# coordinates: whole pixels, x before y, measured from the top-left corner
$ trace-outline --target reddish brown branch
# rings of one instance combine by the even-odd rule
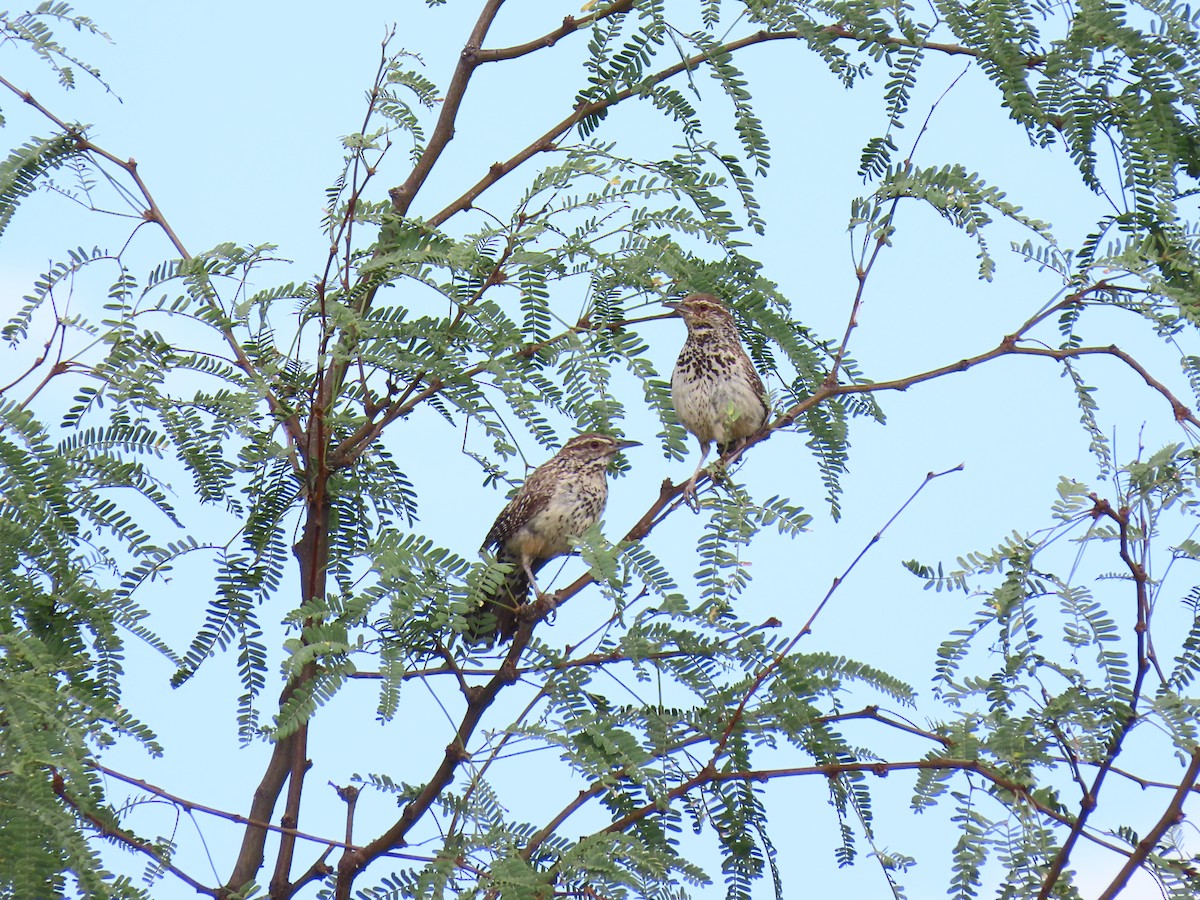
[[[1041,803],[1029,791],[1028,786],[1011,780],[989,769],[975,759],[933,758],[898,762],[856,762],[745,771],[718,771],[709,765],[655,801],[646,804],[604,828],[600,833],[618,833],[626,830],[645,818],[660,812],[668,804],[697,788],[712,784],[734,781],[766,782],[777,778],[812,776],[816,775],[832,778],[851,773],[869,773],[883,778],[894,772],[911,770],[961,771],[979,775],[1003,791],[1016,797],[1043,816],[1064,825],[1073,825],[1073,819]],[[1082,835],[1094,843],[1127,857],[1132,855],[1129,850],[1086,832]]]
[[[514,169],[540,153],[556,149],[556,142],[585,118],[602,112],[634,96],[643,94],[647,88],[658,84],[684,72],[695,70],[710,57],[705,53],[698,53],[646,77],[635,86],[614,92],[610,96],[580,105],[574,111],[506,161],[494,163],[480,180],[466,192],[427,221],[433,227],[438,227],[454,215],[469,208],[482,193]],[[794,31],[774,32],[760,31],[714,47],[711,53],[733,53],[748,47],[773,41],[802,39],[801,33]],[[833,25],[823,29],[827,33],[842,39],[884,44],[890,46],[917,46],[901,37],[862,38],[843,26]],[[978,57],[983,55],[978,51],[961,45],[927,42],[919,46],[945,54]],[[408,209],[411,197],[402,186],[392,190],[393,203],[402,214]],[[1025,59],[1026,66],[1036,66],[1044,62],[1044,57],[1030,56]],[[398,197],[406,202],[401,206]]]
[[[753,446],[786,429],[808,410],[835,397],[872,394],[884,391],[905,391],[911,387],[951,374],[965,372],[980,365],[1011,355],[1041,356],[1060,361],[1094,355],[1108,355],[1123,362],[1169,403],[1176,420],[1200,429],[1200,419],[1160,381],[1152,376],[1133,356],[1115,346],[1049,348],[1037,346],[1017,346],[1023,334],[1051,313],[1047,312],[1028,320],[1017,333],[1006,336],[994,349],[907,377],[870,383],[822,384],[809,396],[786,410],[772,423],[721,458],[727,465],[739,458]],[[389,421],[407,414],[424,400],[439,393],[445,385],[435,379],[426,388],[410,397],[402,408],[393,408],[379,421],[364,424],[356,434],[348,437],[331,455],[339,467],[350,463],[380,434]],[[667,479],[662,483],[658,496],[642,516],[626,533],[621,541],[636,542],[646,538],[662,520],[664,514],[682,495],[686,480],[676,484]],[[583,573],[572,583],[531,605],[526,613],[538,621],[595,581],[591,573]],[[511,358],[528,357],[546,345],[565,339],[563,335],[535,345],[530,345],[514,353]],[[463,377],[471,377],[487,368],[482,364],[463,371]],[[1085,291],[1112,290],[1113,286],[1103,282]],[[1082,296],[1082,292],[1053,308],[1073,302]],[[711,477],[707,472],[702,472],[698,484]]]
[[[307,605],[315,598],[325,596],[332,502],[327,493],[328,473],[321,464],[325,442],[321,431],[324,417],[314,416],[310,421],[310,429],[316,429],[318,441],[315,458],[318,469],[307,506],[303,536],[292,549],[299,564],[301,580],[301,607]],[[304,780],[311,763],[307,756],[309,723],[305,720],[282,742],[287,744],[286,756],[288,789],[281,824],[290,829],[298,828]],[[296,843],[295,835],[285,832],[280,837],[280,844],[269,888],[270,900],[287,900],[295,893],[290,878]],[[310,660],[288,685],[280,702],[281,709],[316,677],[318,667]],[[305,619],[304,629],[311,627],[312,619]],[[302,634],[302,641],[307,642],[307,637]]]
[[[773,423],[752,437],[742,446],[725,455],[724,460],[728,463],[739,457],[751,447],[787,427],[808,409],[835,396],[865,394],[888,390],[904,391],[912,386],[956,372],[963,372],[987,362],[1010,355],[1026,355],[1043,356],[1061,361],[1091,355],[1109,355],[1122,361],[1140,375],[1146,383],[1169,402],[1177,420],[1200,428],[1200,421],[1162,383],[1155,379],[1131,356],[1113,345],[1106,347],[1072,347],[1055,349],[1039,347],[1017,347],[1018,334],[1005,337],[996,348],[973,357],[902,379],[864,384],[822,385],[809,397],[790,408]],[[638,522],[628,530],[622,541],[635,542],[644,539],[662,519],[663,512],[681,496],[686,481],[674,484],[668,479],[663,482],[658,496]],[[541,598],[526,608],[525,614],[534,622],[539,621],[594,581],[592,573],[583,573],[575,581],[551,595]]]
[[[99,157],[122,169],[133,181],[146,205],[141,214],[143,219],[158,225],[183,260],[191,260],[192,257],[162,212],[138,170],[138,164],[133,158],[122,159],[91,141],[77,126],[65,122],[40,103],[27,91],[22,91],[0,74],[0,84],[6,87],[52,122],[65,133],[73,138],[79,150]],[[244,350],[231,329],[222,324],[218,329],[233,353],[236,364],[255,384],[263,393],[273,414],[282,421],[285,430],[294,443],[300,445],[301,430],[299,421],[293,412],[291,415],[271,390]]]
[[[486,51],[482,49],[482,43],[504,0],[488,0],[476,23],[461,54],[442,103],[442,109],[425,150],[405,182],[389,191],[394,210],[401,215],[406,215],[412,203],[454,134],[456,120],[470,79],[476,68],[483,63],[515,58],[553,45],[563,37],[578,31],[580,27],[626,10],[632,7],[632,0],[620,0],[579,20],[567,16],[560,27],[528,43],[509,48]]]
[[[177,877],[198,893],[215,898],[221,897],[223,892],[206,886],[190,876],[174,865],[152,844],[132,834],[101,818],[80,806],[69,793],[61,773],[56,769],[50,768],[52,790],[59,799],[104,837],[111,838],[151,858],[155,865]]]
[[[487,0],[464,46],[442,102],[442,108],[428,143],[407,179],[399,186],[392,188],[389,192],[395,211],[402,216],[406,215],[416,195],[427,179],[455,132],[455,122],[472,75],[480,63],[479,54],[483,42],[504,0]]]
[[[144,780],[130,776],[94,761],[90,761],[91,767],[108,776],[135,787],[172,804],[187,812],[199,812],[240,824],[253,825],[268,831],[279,833],[290,833],[298,838],[327,846],[344,847],[348,844],[328,838],[297,830],[275,825],[267,821],[252,820],[239,814],[206,805],[175,794]]]
[[[1143,865],[1168,830],[1183,820],[1183,806],[1186,798],[1200,776],[1200,747],[1192,750],[1191,762],[1170,803],[1159,820],[1139,842],[1121,870],[1097,900],[1113,900],[1124,888],[1129,879],[1136,870]]]
[[[1137,669],[1131,690],[1128,712],[1111,737],[1103,759],[1090,786],[1083,793],[1080,811],[1070,831],[1046,872],[1037,900],[1046,900],[1052,893],[1091,814],[1097,806],[1103,783],[1120,753],[1124,741],[1138,720],[1138,706],[1149,665],[1146,655],[1146,619],[1148,607],[1147,572],[1132,557],[1129,550],[1129,509],[1113,510],[1108,502],[1093,495],[1094,503],[1093,516],[1107,517],[1119,527],[1119,554],[1129,570],[1135,585],[1137,608],[1136,642],[1137,646]]]
[[[615,0],[617,1],[584,17],[565,16],[561,25],[544,35],[522,44],[500,49],[481,50],[478,55],[478,62],[483,63],[514,59],[536,51],[554,46],[560,40],[603,19],[632,10],[634,0]]]
[[[269,885],[270,900],[288,900],[294,891],[290,876],[295,851],[296,837],[292,830],[297,829],[305,775],[312,764],[307,757],[308,722],[304,722],[288,739],[288,789],[281,824],[287,829],[280,835],[280,846],[278,851],[273,875]],[[308,683],[315,674],[315,666],[309,665],[301,679],[301,683]]]
[[[442,760],[430,779],[401,812],[400,816],[383,834],[360,849],[346,851],[339,862],[334,900],[349,900],[355,878],[371,862],[396,847],[404,845],[408,834],[453,780],[459,766],[469,758],[467,747],[484,714],[504,688],[516,681],[516,666],[531,637],[535,621],[527,617],[520,619],[504,662],[499,672],[482,685],[469,688],[467,706],[453,739],[446,748]]]
[[[958,44],[935,42],[914,42],[902,37],[890,36],[880,38],[875,35],[861,37],[842,24],[825,26],[822,31],[840,39],[859,41],[865,44],[883,44],[894,47],[920,47],[948,55],[961,55],[977,58],[985,56],[978,50]],[[1027,68],[1035,68],[1045,63],[1046,57],[1039,55],[1027,55],[1021,63]]]

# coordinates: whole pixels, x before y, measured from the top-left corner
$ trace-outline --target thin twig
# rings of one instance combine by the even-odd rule
[[[1183,806],[1187,796],[1200,776],[1200,747],[1192,750],[1190,764],[1173,797],[1160,819],[1140,841],[1118,874],[1097,900],[1113,900],[1124,888],[1134,871],[1141,867],[1169,829],[1183,820]]]
[[[1119,554],[1129,570],[1134,582],[1137,606],[1137,669],[1131,689],[1128,713],[1116,728],[1090,786],[1086,787],[1081,799],[1080,812],[1062,845],[1047,869],[1036,900],[1048,900],[1070,859],[1071,854],[1092,812],[1096,809],[1103,783],[1120,753],[1124,740],[1139,720],[1138,706],[1149,665],[1145,653],[1145,640],[1148,578],[1144,569],[1131,557],[1129,549],[1129,509],[1113,510],[1109,502],[1093,495],[1094,507],[1093,516],[1110,518],[1119,528]]]
[[[835,592],[872,547],[876,545],[885,533],[933,480],[964,469],[962,464],[941,472],[928,472],[922,482],[862,548],[840,576],[836,577],[828,590],[799,631],[779,652],[770,663],[761,669],[748,689],[742,697],[714,749],[709,765],[714,767],[742,716],[747,704],[770,675],[794,649],[801,639],[810,634],[813,623],[826,606]]]
[[[152,844],[102,819],[79,805],[67,790],[65,782],[59,770],[51,768],[51,785],[55,795],[102,835],[113,839],[151,858],[155,865],[174,875],[198,893],[218,899],[221,895],[221,891],[204,885],[173,864]]]
[[[172,793],[147,781],[127,775],[93,760],[89,763],[91,767],[108,776],[140,789],[179,807],[188,812],[197,811],[239,824],[253,825],[271,832],[291,834],[298,838],[327,846],[345,847],[347,844],[328,838],[273,824],[268,821],[258,821],[236,813],[205,805]]]
[[[467,85],[480,62],[478,56],[484,39],[505,0],[487,0],[464,46],[442,101],[440,114],[424,150],[405,182],[389,191],[395,211],[402,216],[406,215],[413,201],[455,133],[455,122],[466,92]]]
[[[817,775],[832,778],[851,773],[862,773],[885,777],[894,772],[912,770],[959,771],[977,774],[1003,790],[1017,797],[1041,814],[1061,824],[1071,825],[1073,820],[1055,809],[1044,805],[1030,794],[1028,787],[989,769],[977,760],[940,757],[896,762],[871,761],[821,764],[808,766],[742,771],[718,771],[709,765],[666,793],[610,824],[600,833],[616,833],[624,831],[648,816],[660,812],[667,805],[693,790],[710,784],[737,781],[765,782],[780,778],[813,776]],[[1101,846],[1127,857],[1132,855],[1130,850],[1085,832],[1084,837]]]
[[[658,660],[682,657],[699,658],[695,651],[672,650],[655,652],[632,657],[615,650],[610,652],[595,653],[542,666],[519,667],[516,671],[519,677],[580,667],[593,667],[628,661]],[[452,667],[448,665],[434,668],[408,670],[401,674],[400,681],[439,675],[495,676],[502,670],[491,668],[464,670],[456,664]],[[376,671],[361,671],[350,674],[350,678],[377,680],[387,678],[384,673]]]
[[[825,383],[831,385],[836,384],[849,347],[851,336],[858,324],[860,312],[866,297],[867,282],[885,246],[890,246],[890,240],[895,228],[895,220],[901,197],[895,197],[892,201],[889,211],[880,224],[869,257],[864,264],[860,262],[855,265],[856,289],[842,339],[838,346],[828,373],[825,378]],[[910,163],[922,138],[927,132],[934,113],[967,72],[969,67],[959,74],[932,104],[908,154],[905,164]],[[867,239],[864,235],[863,255],[865,255]]]
[[[73,138],[79,150],[99,157],[122,169],[133,181],[147,207],[141,212],[142,218],[158,225],[183,260],[192,260],[191,256],[161,210],[138,170],[136,159],[122,159],[88,139],[80,128],[61,119],[40,103],[27,91],[21,90],[0,74],[0,84],[7,88]],[[294,413],[289,414],[250,359],[230,327],[223,324],[216,326],[233,352],[237,366],[254,382],[267,400],[271,412],[281,420],[289,436],[295,443],[300,444],[301,432],[299,420]]]
[[[478,62],[483,63],[514,59],[536,51],[551,47],[563,38],[606,18],[633,9],[633,0],[617,0],[611,4],[583,17],[565,16],[561,25],[544,35],[521,44],[501,49],[481,50],[478,54]]]

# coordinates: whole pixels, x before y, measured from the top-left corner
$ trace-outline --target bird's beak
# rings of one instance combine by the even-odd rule
[[[674,301],[669,301],[662,304],[662,305],[674,311],[678,316],[680,308],[681,303]]]
[[[620,451],[631,447],[642,446],[640,442],[629,440],[617,440],[617,446]]]

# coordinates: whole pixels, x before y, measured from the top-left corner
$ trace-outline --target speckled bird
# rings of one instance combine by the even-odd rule
[[[483,543],[482,549],[494,551],[499,562],[512,563],[513,567],[499,587],[471,617],[473,628],[467,632],[471,641],[492,643],[497,633],[502,641],[510,639],[516,629],[518,607],[526,603],[530,586],[540,596],[534,575],[547,561],[570,552],[570,539],[578,537],[601,518],[606,504],[608,490],[606,476],[609,465],[618,451],[640,444],[599,433],[585,433],[571,438],[556,455],[533,471],[494,522]]]
[[[722,302],[712,295],[699,293],[665,305],[675,310],[687,326],[688,336],[678,357],[671,379],[672,399],[679,422],[700,442],[701,458],[684,491],[685,500],[694,505],[695,485],[713,442],[722,455],[765,425],[769,412],[765,387],[741,343],[734,317]]]

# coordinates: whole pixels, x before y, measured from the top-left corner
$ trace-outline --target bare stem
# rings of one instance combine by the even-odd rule
[[[1200,747],[1192,751],[1190,764],[1173,797],[1160,819],[1140,841],[1118,874],[1097,900],[1113,900],[1124,888],[1132,874],[1145,862],[1169,828],[1183,821],[1183,804],[1200,776]]]
[[[170,862],[154,845],[136,836],[97,816],[80,806],[70,794],[62,776],[57,770],[51,769],[52,788],[55,794],[64,804],[72,809],[102,835],[113,839],[149,857],[158,866],[174,875],[198,893],[215,898],[220,898],[223,894],[218,889],[207,887]]]
[[[277,833],[290,833],[298,838],[327,846],[346,846],[346,844],[324,837],[275,825],[267,821],[256,821],[236,813],[205,805],[173,793],[146,781],[125,774],[91,760],[91,767],[108,776],[137,788],[162,799],[178,807],[186,812],[200,812],[240,824],[248,824]]]
[[[1109,745],[1090,786],[1085,786],[1080,811],[1063,843],[1046,872],[1037,900],[1046,900],[1052,893],[1091,814],[1097,806],[1100,791],[1120,752],[1124,741],[1138,720],[1138,706],[1149,664],[1146,654],[1146,619],[1148,607],[1147,574],[1143,567],[1132,558],[1129,548],[1129,509],[1114,510],[1106,500],[1094,497],[1093,516],[1107,517],[1119,527],[1119,554],[1129,570],[1135,586],[1137,609],[1136,641],[1137,645],[1137,670],[1131,690],[1128,711],[1109,739]],[[1200,761],[1194,756],[1193,766],[1200,765]]]
[[[873,546],[875,546],[885,533],[933,480],[962,470],[962,464],[951,469],[937,473],[929,472],[923,481],[862,548],[840,576],[835,578],[831,586],[805,623],[790,641],[784,646],[770,663],[761,669],[739,703],[713,751],[710,766],[715,765],[742,717],[747,704],[770,675],[795,648],[801,639],[810,633],[813,624],[834,593]]]
[[[146,206],[141,214],[142,218],[158,225],[183,260],[191,260],[192,257],[162,212],[138,170],[138,164],[133,158],[123,159],[91,141],[78,126],[65,122],[40,103],[27,91],[22,91],[0,74],[0,84],[7,88],[73,138],[78,149],[105,160],[121,169],[133,180]],[[295,414],[289,414],[251,361],[231,328],[222,323],[218,328],[234,355],[236,364],[256,385],[263,393],[273,414],[280,418],[290,438],[300,444],[301,426]]]

